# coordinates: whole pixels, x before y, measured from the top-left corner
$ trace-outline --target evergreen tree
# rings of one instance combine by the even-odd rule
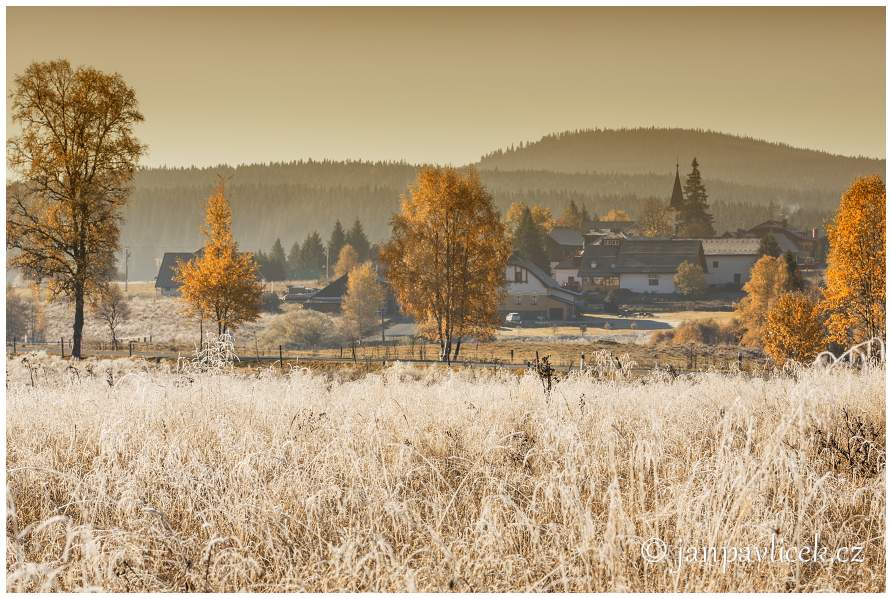
[[[333,264],[338,258],[341,249],[346,243],[346,235],[340,220],[337,219],[328,244],[328,250],[331,264]]]
[[[271,276],[270,261],[268,256],[261,249],[254,254],[254,259],[258,266],[258,272],[261,278],[267,281],[273,280],[269,277]]]
[[[326,262],[325,251],[322,240],[318,232],[314,231],[307,236],[301,248],[299,263],[299,270],[301,277],[308,278],[319,278],[324,271]]]
[[[805,287],[805,283],[801,272],[798,266],[796,258],[790,250],[784,253],[784,259],[789,277],[788,288],[791,291],[802,291]]]
[[[574,200],[571,200],[568,206],[564,210],[558,220],[558,224],[561,226],[568,227],[579,230],[583,227],[583,219],[582,214]]]
[[[521,256],[537,265],[545,271],[550,273],[550,266],[541,230],[536,226],[529,208],[525,208],[522,215],[514,237],[514,250]]]
[[[692,163],[692,170],[685,183],[684,190],[685,200],[679,212],[679,235],[683,237],[711,237],[715,235],[712,216],[708,211],[708,196],[700,174],[698,161],[695,157]]]
[[[346,243],[352,246],[356,251],[359,257],[360,263],[368,260],[370,244],[359,219],[357,219],[351,229],[346,235]]]
[[[758,251],[760,256],[769,255],[767,256],[777,257],[781,255],[781,249],[773,235],[769,233],[761,238]]]
[[[300,263],[301,247],[300,242],[296,241],[292,246],[288,254],[286,268],[288,279],[297,279],[302,278],[300,270]]]
[[[287,260],[281,240],[277,238],[272,246],[269,258],[269,267],[270,281],[281,281],[285,279],[287,271]]]

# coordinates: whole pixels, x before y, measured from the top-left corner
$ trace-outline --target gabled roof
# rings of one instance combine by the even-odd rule
[[[547,288],[575,295],[579,293],[567,289],[563,287],[553,278],[537,265],[518,254],[514,253],[509,257],[508,266],[519,266],[527,270]]]
[[[621,274],[649,273],[675,273],[681,263],[685,261],[700,265],[706,271],[701,242],[697,240],[657,239],[626,239],[617,247],[595,245],[587,247],[580,262],[580,275],[591,276],[613,276]]]
[[[760,239],[756,238],[709,238],[707,239],[701,239],[705,256],[716,255],[759,255]]]
[[[182,285],[174,279],[176,266],[178,262],[186,262],[195,257],[199,256],[203,253],[203,249],[193,252],[164,252],[159,270],[155,283],[156,288],[178,288]]]
[[[573,246],[581,248],[584,244],[584,238],[577,230],[569,227],[554,227],[548,234],[553,241],[559,245],[564,246]]]

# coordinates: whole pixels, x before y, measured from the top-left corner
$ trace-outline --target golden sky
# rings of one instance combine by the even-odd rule
[[[494,149],[562,130],[591,127],[656,126],[700,127],[850,155],[885,157],[885,8],[492,8],[17,8],[7,8],[7,85],[29,62],[64,57],[75,63],[121,73],[136,90],[146,120],[138,134],[150,147],[144,165],[205,165],[314,158],[353,158],[465,164]]]

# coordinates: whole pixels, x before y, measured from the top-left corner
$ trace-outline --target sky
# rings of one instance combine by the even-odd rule
[[[568,129],[661,126],[703,128],[843,154],[885,158],[885,8],[184,8],[57,8],[9,7],[7,11],[7,92],[28,63],[64,57],[73,63],[120,73],[135,90],[145,119],[136,132],[149,147],[144,166],[214,165],[314,159],[405,160],[409,162],[466,164],[495,149]],[[7,114],[8,133],[16,132]]]

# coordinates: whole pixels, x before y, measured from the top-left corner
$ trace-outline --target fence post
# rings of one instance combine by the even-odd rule
[[[17,354],[16,353],[16,338],[14,335],[13,340],[13,355]]]
[[[280,368],[284,369],[283,368],[283,354],[282,347],[280,344],[278,347],[279,352],[279,356]]]
[[[510,360],[512,364],[514,361],[514,348],[510,349]]]
[[[128,345],[128,349],[129,357],[132,357],[133,353],[133,340],[129,340]]]
[[[59,339],[61,340],[60,341],[61,356],[64,360],[65,355],[64,354],[64,337],[63,337]]]
[[[580,371],[584,370],[585,368],[585,353],[583,352],[581,353],[580,354]]]

